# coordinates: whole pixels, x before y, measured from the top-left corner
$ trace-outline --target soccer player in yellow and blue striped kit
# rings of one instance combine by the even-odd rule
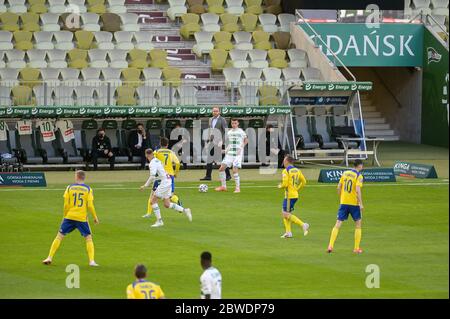
[[[180,168],[180,162],[178,158],[174,152],[168,148],[169,144],[169,140],[165,137],[161,137],[160,142],[160,148],[154,152],[156,158],[161,161],[166,172],[170,177],[172,181],[172,197],[170,198],[171,202],[175,203],[181,206],[181,202],[178,196],[174,194],[175,188],[175,178],[179,172]],[[151,203],[151,196],[148,201],[147,209],[147,213],[141,217],[145,218],[149,218],[152,214],[153,210]],[[153,186],[153,192],[159,186],[157,181]]]
[[[285,196],[282,207],[283,222],[285,227],[285,232],[280,238],[293,238],[291,227],[292,223],[299,225],[303,230],[305,237],[308,233],[309,229],[309,224],[305,223],[293,214],[294,207],[299,197],[299,192],[306,184],[306,180],[300,169],[296,168],[294,165],[294,158],[288,155],[284,159],[283,164],[285,168],[282,173],[282,183],[278,187],[285,190]]]
[[[86,175],[84,171],[79,170],[75,172],[75,183],[68,186],[63,196],[64,200],[64,217],[58,233],[51,246],[48,257],[42,263],[48,265],[50,264],[64,237],[75,229],[78,229],[82,236],[85,237],[88,256],[90,266],[98,266],[94,259],[94,247],[91,230],[88,221],[88,211],[90,211],[93,217],[95,225],[99,223],[94,204],[93,189],[84,183]]]
[[[341,177],[337,188],[339,199],[340,197],[340,206],[338,212],[336,224],[332,230],[328,247],[327,252],[330,253],[334,250],[334,245],[343,221],[347,220],[350,214],[355,223],[354,244],[354,253],[361,254],[362,250],[360,247],[361,238],[362,234],[361,227],[362,212],[364,208],[362,201],[362,194],[361,190],[363,186],[363,177],[361,173],[363,166],[363,162],[360,160],[355,160],[354,165],[354,169],[345,171]]]

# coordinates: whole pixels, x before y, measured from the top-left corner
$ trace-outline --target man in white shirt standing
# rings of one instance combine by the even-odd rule
[[[154,184],[154,182],[158,180],[160,181],[159,185],[151,195],[151,204],[157,220],[155,224],[151,227],[160,227],[164,225],[158,203],[159,199],[163,200],[164,207],[175,210],[177,212],[185,214],[189,221],[192,221],[191,209],[183,207],[170,201],[172,194],[172,181],[170,176],[166,172],[160,160],[155,157],[152,149],[147,149],[145,152],[146,157],[149,162],[150,177],[144,185],[140,187],[141,191]]]
[[[201,255],[201,266],[204,271],[200,278],[201,286],[201,299],[222,299],[222,277],[220,273],[216,268],[212,266],[212,256],[210,252],[203,252]]]

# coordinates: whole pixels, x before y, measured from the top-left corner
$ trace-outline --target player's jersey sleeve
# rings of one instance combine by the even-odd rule
[[[204,299],[206,295],[211,295],[212,293],[212,282],[209,275],[206,273],[205,273],[200,277],[201,287],[201,297]]]
[[[297,190],[299,190],[303,189],[307,182],[306,179],[301,171],[299,169],[298,174],[298,176],[300,183],[297,187]]]
[[[156,299],[160,299],[165,298],[165,295],[163,291],[159,285],[158,288],[157,287],[155,295]]]
[[[287,188],[289,185],[289,175],[287,171],[288,170],[283,170],[282,175],[282,179],[281,188]]]
[[[127,295],[127,299],[135,299],[134,291],[133,286],[131,283],[130,286],[129,284],[126,291]]]
[[[361,188],[363,187],[363,183],[364,179],[362,175],[359,175],[356,181],[356,186],[360,187]]]

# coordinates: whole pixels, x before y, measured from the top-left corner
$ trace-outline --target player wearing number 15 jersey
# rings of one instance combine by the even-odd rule
[[[64,218],[59,231],[51,246],[48,257],[42,262],[47,265],[51,264],[53,257],[58,249],[65,235],[71,233],[74,229],[78,229],[82,236],[85,237],[88,256],[90,266],[98,266],[94,260],[94,246],[87,215],[89,210],[93,217],[95,225],[99,223],[94,205],[94,198],[92,189],[88,185],[84,184],[85,178],[85,171],[75,171],[75,183],[67,187],[63,197],[64,197]]]
[[[146,280],[147,274],[147,270],[145,266],[140,264],[135,267],[135,274],[136,280],[131,284],[127,288],[127,299],[166,299],[163,292],[159,285]]]
[[[355,222],[354,247],[354,253],[360,254],[362,251],[360,247],[361,235],[361,213],[363,209],[362,197],[363,177],[361,174],[363,168],[363,164],[361,160],[355,160],[354,165],[354,169],[346,171],[342,175],[337,188],[340,199],[340,205],[336,223],[331,233],[330,241],[328,247],[328,254],[333,251],[335,241],[337,237],[343,221],[347,220],[350,214]]]
[[[278,187],[285,190],[285,196],[282,207],[283,222],[285,227],[285,233],[280,237],[285,238],[292,238],[291,226],[292,222],[302,227],[305,236],[308,234],[309,224],[305,223],[293,214],[294,207],[299,197],[299,192],[306,184],[306,180],[301,171],[293,165],[295,160],[289,155],[285,157],[283,164],[285,168],[282,174],[282,182]]]

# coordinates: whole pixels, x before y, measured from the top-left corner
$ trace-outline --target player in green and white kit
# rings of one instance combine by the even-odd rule
[[[221,183],[221,186],[217,187],[215,190],[220,192],[227,191],[226,180],[226,176],[225,169],[228,167],[233,169],[233,175],[235,182],[235,189],[234,193],[240,193],[240,179],[238,171],[242,166],[242,162],[244,151],[244,146],[248,143],[248,139],[246,134],[239,126],[239,121],[236,119],[232,119],[231,122],[232,129],[228,131],[227,135],[228,145],[225,151],[225,157],[220,166],[219,171],[219,175]]]

